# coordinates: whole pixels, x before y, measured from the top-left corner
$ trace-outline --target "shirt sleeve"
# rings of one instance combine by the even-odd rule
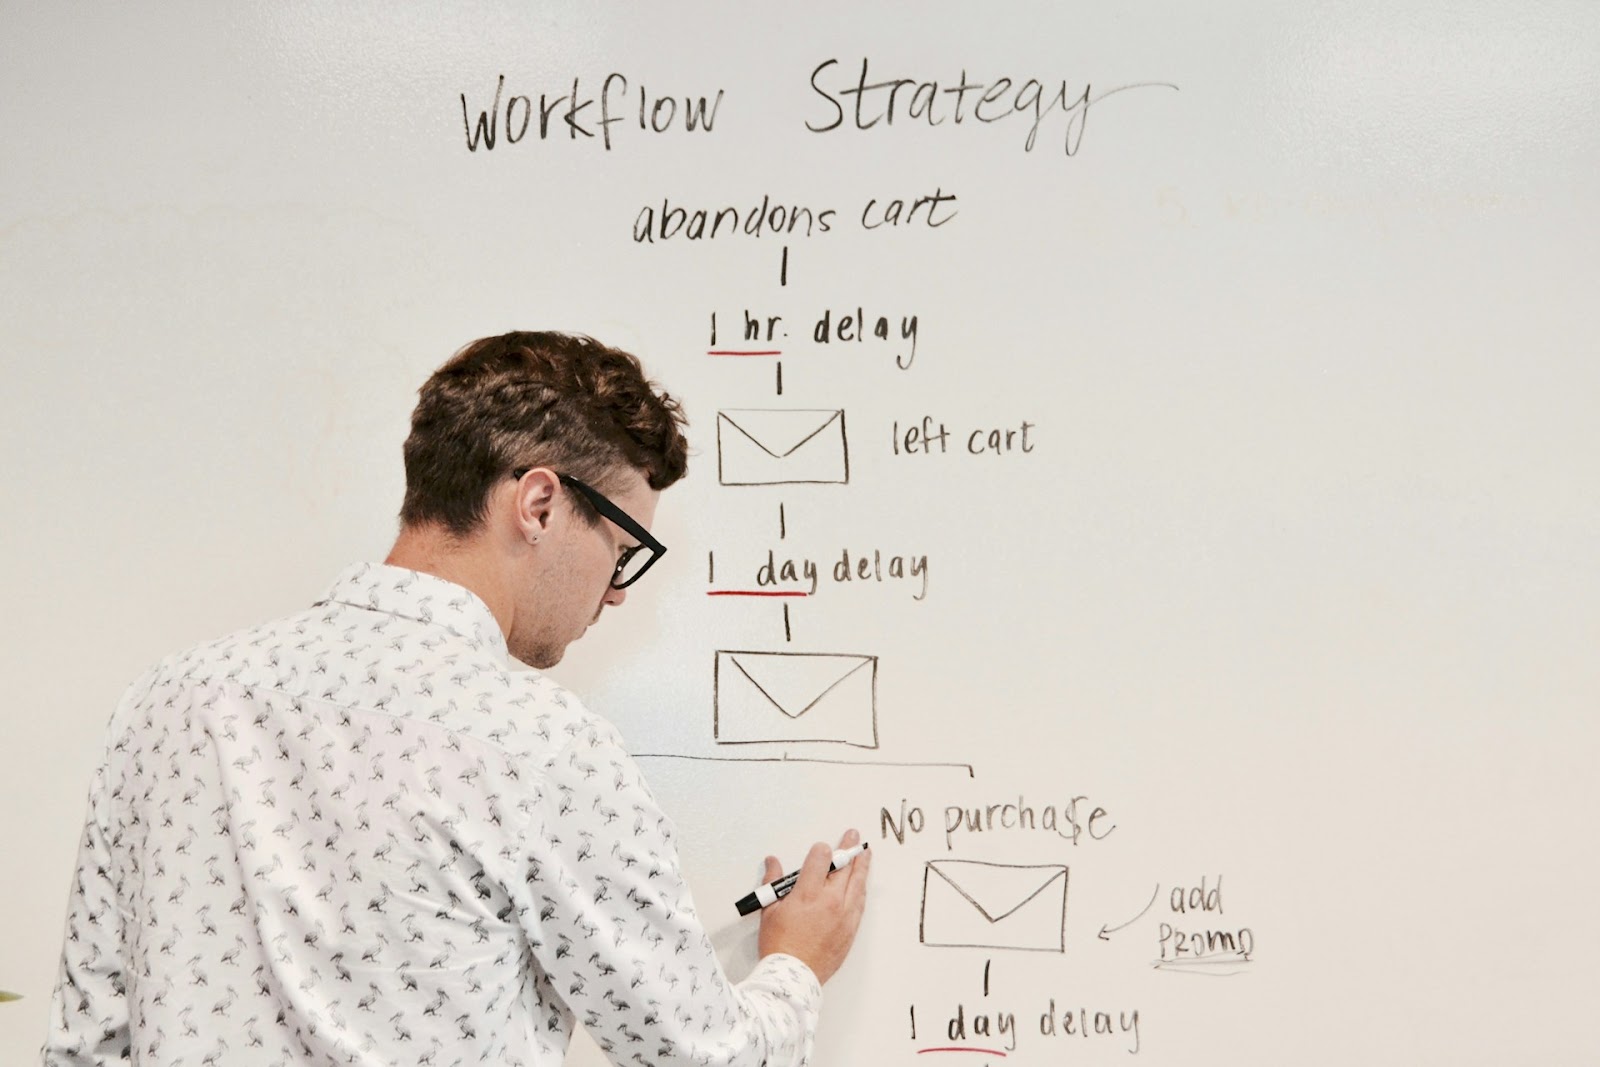
[[[799,1067],[809,1062],[821,998],[821,985],[806,964],[785,954],[765,957],[742,983],[731,983],[723,971],[684,882],[669,820],[659,809],[638,768],[608,725],[583,728],[546,769],[539,802],[526,832],[525,924],[534,960],[553,994],[581,1023],[614,1063],[693,1064],[703,1067]]]
[[[62,1067],[126,1062],[130,1049],[129,1014],[122,957],[123,922],[114,885],[109,826],[108,766],[103,762],[93,780],[68,909],[64,947],[50,1013],[50,1028],[42,1059],[45,1067]]]

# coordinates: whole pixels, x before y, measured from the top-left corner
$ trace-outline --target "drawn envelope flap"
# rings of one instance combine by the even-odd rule
[[[939,877],[973,905],[991,923],[1004,919],[1052,887],[1057,880],[1066,878],[1067,867],[1059,865],[1008,865],[966,861],[936,861],[927,862],[927,868]]]
[[[873,661],[869,656],[795,653],[729,654],[729,660],[780,712],[791,718],[797,718],[814,708],[829,692]]]
[[[718,414],[728,425],[771,456],[780,459],[790,455],[842,419],[843,411],[837,410],[788,409],[784,410],[752,410],[722,411]]]

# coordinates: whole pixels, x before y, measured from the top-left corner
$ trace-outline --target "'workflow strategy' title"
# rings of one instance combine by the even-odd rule
[[[815,65],[809,76],[814,112],[803,117],[804,129],[819,135],[841,130],[882,131],[896,127],[974,128],[1021,118],[1027,124],[1022,149],[1032,153],[1045,129],[1059,127],[1053,137],[1068,157],[1078,154],[1091,108],[1108,97],[1134,89],[1178,89],[1173,83],[1149,81],[1096,89],[1092,83],[1059,78],[975,77],[964,68],[951,80],[914,76],[882,77],[873,73],[869,57],[862,57],[858,68],[831,57]],[[468,152],[556,140],[591,143],[610,153],[626,135],[715,134],[728,92],[720,87],[709,93],[661,94],[615,70],[587,83],[579,75],[537,92],[507,82],[507,74],[499,74],[491,92],[472,102],[465,91],[459,93],[465,142]]]

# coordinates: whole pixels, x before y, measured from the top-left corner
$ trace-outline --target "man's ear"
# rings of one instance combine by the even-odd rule
[[[554,504],[560,483],[556,473],[545,467],[536,467],[527,471],[514,485],[511,518],[521,539],[532,545],[549,532],[554,512]]]

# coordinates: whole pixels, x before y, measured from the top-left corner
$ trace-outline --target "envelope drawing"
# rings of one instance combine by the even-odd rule
[[[714,740],[721,745],[769,742],[829,742],[876,749],[876,656],[864,655],[718,650],[714,662]]]
[[[1068,867],[1061,865],[1015,865],[949,859],[928,861],[925,867],[920,939],[925,945],[1064,952]]]
[[[761,409],[718,411],[717,424],[719,482],[724,485],[765,485],[819,483],[848,484],[848,451],[843,409]]]

